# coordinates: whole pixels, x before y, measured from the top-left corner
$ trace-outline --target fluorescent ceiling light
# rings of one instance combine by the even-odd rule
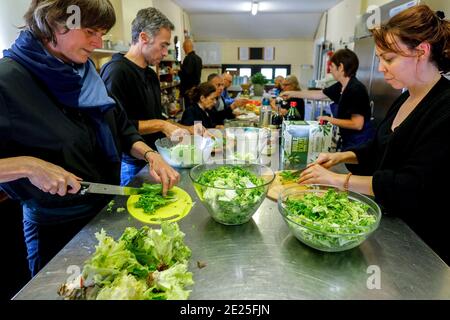
[[[256,15],[258,10],[258,2],[252,2],[252,4],[251,11],[252,15]]]

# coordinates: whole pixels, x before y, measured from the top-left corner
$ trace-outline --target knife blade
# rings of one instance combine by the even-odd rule
[[[83,195],[87,193],[101,194],[116,195],[122,195],[124,196],[135,195],[143,193],[140,188],[126,187],[116,185],[102,184],[83,181],[80,182],[81,186],[79,193]]]

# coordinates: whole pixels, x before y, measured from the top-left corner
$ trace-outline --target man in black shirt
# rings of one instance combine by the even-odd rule
[[[184,59],[179,72],[180,80],[180,94],[184,97],[187,90],[191,89],[191,88],[200,84],[202,67],[202,59],[195,53],[191,39],[187,38],[183,44],[183,49],[186,55]]]
[[[132,44],[129,50],[125,55],[121,54],[114,55],[111,61],[103,66],[101,70],[101,76],[106,85],[110,95],[119,101],[127,113],[128,117],[133,123],[148,145],[155,149],[155,141],[165,136],[174,137],[194,133],[193,127],[187,127],[164,120],[161,102],[161,90],[157,73],[148,66],[153,65],[158,65],[163,58],[168,55],[168,48],[174,26],[165,15],[155,8],[147,8],[139,11],[132,24]],[[124,155],[122,159],[121,172],[121,184],[126,185],[145,166],[145,162]],[[203,133],[203,127],[200,132]]]

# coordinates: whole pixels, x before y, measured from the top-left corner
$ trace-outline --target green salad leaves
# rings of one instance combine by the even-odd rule
[[[145,213],[152,214],[159,208],[165,206],[170,203],[177,201],[177,197],[175,196],[173,191],[168,191],[165,197],[162,196],[162,184],[148,184],[144,183],[141,189],[142,193],[139,198],[135,205],[136,208],[142,208]]]
[[[240,166],[230,166],[222,166],[202,173],[197,180],[203,200],[213,218],[222,223],[232,225],[241,224],[247,222],[263,200],[265,195],[264,179],[258,177],[253,173]]]
[[[285,208],[287,212],[287,217],[292,221],[298,224],[288,223],[297,236],[308,242],[311,246],[321,249],[333,249],[350,245],[355,242],[359,242],[366,237],[366,232],[371,230],[372,226],[376,221],[376,217],[368,212],[369,206],[357,201],[350,200],[345,192],[337,192],[330,188],[325,194],[319,195],[312,193],[307,193],[300,199],[292,199],[288,198],[285,202]]]
[[[139,230],[131,227],[127,228],[117,242],[103,230],[95,235],[99,242],[92,257],[85,262],[82,275],[68,283],[62,284],[58,293],[66,299],[109,300],[179,300],[188,298],[190,291],[184,288],[193,284],[192,273],[188,271],[188,261],[191,255],[191,251],[184,243],[184,233],[180,231],[177,224],[163,222],[159,231],[145,226]]]
[[[288,170],[283,170],[285,171],[280,172],[279,176],[280,174],[282,184],[287,184],[285,183],[293,182],[297,181],[300,177],[301,170],[292,171]]]

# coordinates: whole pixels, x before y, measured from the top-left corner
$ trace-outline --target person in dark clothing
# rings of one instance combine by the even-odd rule
[[[190,106],[184,111],[182,116],[181,123],[190,126],[194,125],[196,121],[201,121],[203,126],[206,128],[216,128],[209,113],[214,107],[217,99],[216,88],[211,84],[207,82],[201,84],[197,87],[194,87],[187,91],[187,95],[190,100]]]
[[[180,78],[180,94],[182,97],[186,97],[186,92],[193,87],[199,85],[201,80],[202,64],[202,59],[195,53],[193,43],[191,39],[187,38],[183,44],[183,49],[186,55],[184,59],[178,74]]]
[[[316,162],[301,174],[300,182],[311,184],[329,184],[346,187],[350,190],[374,196],[385,213],[396,215],[402,218],[446,263],[450,265],[450,247],[448,243],[448,227],[450,223],[450,216],[448,212],[448,189],[435,186],[437,181],[450,181],[450,171],[443,168],[450,157],[450,82],[441,73],[450,71],[450,22],[432,11],[428,6],[420,5],[405,10],[391,18],[387,23],[372,31],[376,46],[376,55],[380,59],[379,70],[390,85],[396,89],[408,88],[393,104],[377,129],[374,140],[357,148],[351,149],[345,152],[320,154]],[[358,163],[366,172],[367,176],[341,175],[326,169],[339,163]]]
[[[297,92],[283,92],[284,96],[319,100],[329,98],[338,104],[338,110],[337,117],[325,116],[318,117],[319,121],[323,120],[339,127],[339,131],[341,136],[341,141],[340,150],[345,151],[352,147],[358,146],[370,140],[373,136],[374,132],[371,121],[371,112],[369,98],[367,90],[363,84],[355,77],[359,66],[358,58],[354,52],[348,49],[340,49],[333,54],[330,60],[331,64],[330,68],[332,76],[338,81],[335,84],[322,90],[308,90]]]
[[[175,28],[165,15],[155,8],[147,8],[139,11],[132,24],[132,44],[128,52],[124,55],[119,53],[113,56],[112,60],[103,66],[100,73],[110,95],[119,101],[134,125],[143,137],[145,142],[152,148],[156,148],[155,141],[166,136],[176,139],[184,135],[194,134],[194,128],[180,125],[176,123],[167,121],[164,117],[161,102],[161,92],[159,79],[155,71],[148,65],[158,65],[163,58],[167,55],[171,37],[171,31]],[[121,185],[127,185],[138,172],[146,165],[146,162],[124,154],[122,158],[121,171]]]
[[[91,1],[87,0],[74,0],[69,4],[78,6],[82,12],[80,28],[68,25],[67,1],[59,0],[52,1],[42,7],[43,0],[33,0],[25,16],[26,26],[10,49],[4,51],[4,57],[0,61],[0,168],[0,187],[12,198],[22,202],[24,231],[30,271],[34,275],[97,213],[110,201],[110,197],[79,195],[80,180],[113,184],[118,184],[120,175],[120,153],[126,152],[149,163],[151,176],[163,185],[164,193],[179,181],[179,174],[163,161],[161,157],[145,144],[136,130],[129,122],[123,109],[110,97],[89,56],[95,48],[102,48],[102,37],[115,23],[114,9],[108,0]]]
[[[207,81],[216,87],[217,101],[215,107],[208,112],[212,118],[213,123],[220,126],[224,125],[225,119],[235,119],[235,113],[234,115],[235,109],[244,105],[248,102],[248,99],[235,99],[231,104],[227,104],[225,100],[222,95],[224,88],[224,80],[222,76],[215,73],[211,73],[208,77]]]

